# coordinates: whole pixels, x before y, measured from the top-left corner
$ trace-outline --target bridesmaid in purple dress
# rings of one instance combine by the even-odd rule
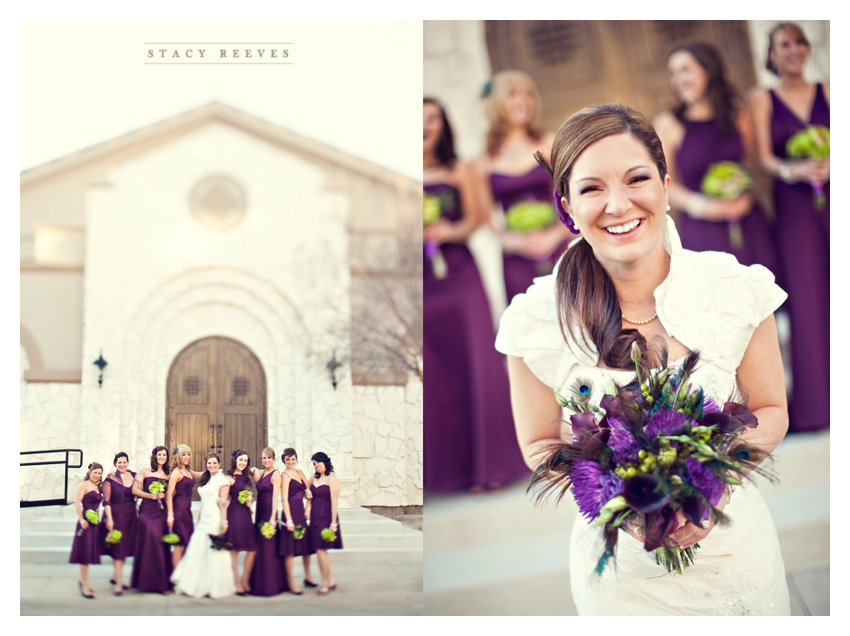
[[[791,387],[789,402],[790,432],[828,429],[830,420],[829,277],[830,159],[788,159],[786,145],[791,136],[811,125],[830,126],[829,83],[813,84],[804,79],[803,73],[810,51],[809,42],[797,24],[783,22],[770,33],[767,67],[779,77],[779,86],[769,91],[760,89],[753,94],[752,101],[760,160],[765,172],[775,177],[774,190],[777,241],[783,285],[789,296],[787,303],[790,321]],[[813,204],[814,184],[822,185],[825,196],[825,207],[819,210]]]
[[[176,568],[181,559],[194,531],[194,523],[191,506],[193,489],[195,484],[195,478],[199,478],[203,473],[191,470],[191,450],[186,444],[180,444],[175,448],[172,459],[170,476],[166,496],[166,501],[168,512],[167,521],[168,529],[179,537],[179,541],[172,546],[172,567]]]
[[[547,153],[552,146],[553,135],[542,131],[539,125],[540,109],[539,92],[532,78],[524,72],[512,70],[497,73],[493,78],[486,99],[487,114],[490,121],[486,150],[477,160],[477,169],[484,213],[489,217],[495,199],[507,216],[513,206],[526,202],[541,202],[551,207],[551,220],[545,226],[521,232],[506,230],[502,232],[503,265],[506,293],[508,304],[515,295],[526,291],[535,277],[551,273],[554,264],[566,248],[571,233],[558,221],[553,204],[553,184],[551,178],[535,161],[534,155],[538,150]]]
[[[324,596],[336,588],[336,582],[331,570],[330,557],[327,550],[343,548],[341,532],[338,522],[338,501],[340,485],[328,455],[322,452],[317,452],[311,457],[315,472],[314,478],[310,486],[312,494],[308,535],[311,548],[317,555],[322,580],[317,595]],[[331,540],[321,534],[327,530],[336,535]]]
[[[275,454],[274,450],[268,447],[262,451],[261,459],[264,470],[253,469],[252,473],[256,482],[257,498],[255,520],[255,534],[257,542],[256,559],[250,577],[250,585],[247,591],[256,596],[274,596],[287,590],[286,578],[281,568],[277,548],[277,537],[273,535],[269,538],[265,537],[261,531],[263,524],[269,523],[276,532],[278,524],[277,508],[281,482],[280,473],[274,468]]]
[[[250,588],[250,578],[256,555],[257,545],[257,538],[251,512],[251,505],[254,499],[253,494],[253,485],[250,478],[247,474],[250,458],[247,452],[238,448],[232,455],[230,474],[232,481],[229,493],[229,503],[227,509],[228,530],[226,534],[228,539],[232,544],[231,552],[234,581],[238,595],[243,596]],[[243,568],[243,575],[239,577],[238,566],[238,554],[242,551],[246,552]],[[244,503],[239,501],[239,496],[244,490],[252,494]]]
[[[164,500],[169,475],[168,458],[168,450],[163,446],[158,446],[153,449],[150,460],[150,468],[145,468],[136,475],[132,491],[133,495],[142,499],[138,512],[137,534],[133,568],[131,578],[131,587],[145,592],[155,592],[166,595],[171,591],[170,577],[173,569],[169,545],[161,540],[168,533],[167,516]],[[150,488],[154,482],[161,482],[163,491],[156,493],[151,493]]]
[[[775,273],[777,268],[770,225],[751,190],[730,200],[701,193],[702,181],[711,165],[723,161],[736,162],[751,175],[755,174],[755,142],[751,116],[727,78],[724,63],[718,51],[710,44],[696,42],[675,48],[668,57],[671,88],[680,102],[674,110],[662,113],[656,118],[655,127],[663,144],[668,171],[672,180],[669,190],[669,203],[681,212],[676,223],[684,248],[696,251],[719,251],[733,254],[744,265],[761,264]]]
[[[476,491],[505,484],[528,475],[516,441],[511,413],[507,373],[503,357],[494,349],[495,333],[489,303],[473,256],[465,242],[470,233],[480,222],[474,200],[474,184],[467,165],[456,157],[451,128],[443,108],[433,99],[425,99],[423,109],[423,166],[425,199],[439,202],[440,218],[423,229],[423,239],[427,259],[429,243],[439,246],[447,269],[440,277],[431,262],[426,262],[423,274],[423,340],[424,364],[429,376],[424,385],[424,489],[430,494],[472,489]]]
[[[114,458],[115,472],[108,475],[103,484],[105,528],[108,533],[116,530],[121,532],[121,540],[117,543],[104,543],[103,553],[110,555],[113,561],[114,572],[112,581],[115,595],[120,596],[123,591],[123,566],[126,559],[133,555],[136,543],[137,524],[138,523],[135,498],[131,492],[136,473],[128,469],[128,454],[120,451]]]
[[[85,516],[88,511],[93,511],[96,515],[102,501],[101,484],[103,469],[99,463],[92,463],[88,467],[84,482],[80,484],[75,497],[75,508],[78,517],[69,562],[80,564],[81,577],[79,583],[81,594],[86,598],[95,598],[88,583],[88,570],[89,564],[99,564],[101,549],[98,523],[91,523]]]
[[[284,559],[284,569],[290,591],[294,594],[299,595],[303,592],[295,585],[293,571],[293,560],[295,556],[301,556],[304,564],[305,578],[309,581],[309,563],[311,552],[307,531],[308,526],[305,508],[305,504],[312,496],[309,486],[310,482],[301,470],[297,468],[297,454],[293,448],[286,448],[283,453],[285,468],[282,475],[281,499],[283,514],[283,525],[279,537],[279,553]]]

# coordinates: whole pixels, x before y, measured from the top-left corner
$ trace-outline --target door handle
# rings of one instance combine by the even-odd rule
[[[214,423],[209,425],[210,429],[210,450],[214,450],[215,448],[215,427]]]
[[[221,450],[222,448],[222,432],[223,426],[222,424],[218,424],[218,449]]]

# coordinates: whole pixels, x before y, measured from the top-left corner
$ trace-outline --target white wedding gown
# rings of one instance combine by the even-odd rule
[[[177,591],[192,597],[202,597],[221,598],[235,594],[236,590],[234,583],[230,550],[213,550],[209,534],[218,535],[221,527],[222,512],[219,506],[219,493],[222,486],[230,485],[227,478],[220,472],[210,478],[209,482],[198,489],[201,501],[200,517],[196,525],[183,557],[171,577]]]
[[[669,574],[635,538],[620,532],[615,562],[608,565],[600,578],[593,572],[604,549],[601,528],[593,528],[583,516],[577,516],[570,543],[570,576],[573,599],[580,615],[790,615],[790,602],[778,537],[767,506],[754,483],[738,487],[725,510],[733,523],[725,527],[715,526],[696,552],[695,563],[681,574]],[[684,251],[669,216],[663,244],[671,257],[669,275],[655,291],[657,315],[669,334],[690,349],[700,351],[700,364],[690,378],[721,406],[736,392],[736,372],[755,328],[788,297],[773,281],[773,276],[764,266],[743,267],[728,253]],[[555,298],[555,274],[538,278],[526,293],[516,296],[502,318],[495,348],[505,354],[523,358],[528,367],[544,384],[567,396],[578,379],[591,388],[590,401],[598,405],[608,383],[627,384],[635,375],[634,371],[619,371],[598,367],[598,353],[573,341],[566,343],[560,331]],[[562,419],[568,422],[571,413],[565,408]]]

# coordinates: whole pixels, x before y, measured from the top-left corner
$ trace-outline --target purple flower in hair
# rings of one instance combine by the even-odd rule
[[[556,211],[562,223],[574,234],[580,234],[579,230],[576,229],[572,219],[564,209],[561,203],[561,197],[556,188],[553,191],[553,198]]]

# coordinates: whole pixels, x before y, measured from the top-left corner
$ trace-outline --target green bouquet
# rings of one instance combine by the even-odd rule
[[[794,134],[788,141],[786,145],[786,152],[789,157],[797,159],[809,158],[819,161],[830,157],[830,130],[824,126],[812,125]],[[825,194],[822,183],[812,183],[813,191],[813,202],[816,210],[823,210],[825,206]]]
[[[253,502],[253,494],[250,490],[245,490],[241,491],[238,495],[238,500],[240,504],[249,505]]]
[[[302,525],[298,525],[294,527],[293,536],[295,540],[300,540],[304,538],[306,532],[306,528]]]
[[[549,203],[537,201],[525,201],[511,206],[506,213],[506,228],[513,232],[522,233],[544,229],[552,225],[556,219],[556,215],[553,206]]]
[[[321,531],[321,538],[326,542],[331,543],[337,539],[337,534],[328,528],[326,528]]]
[[[170,532],[162,537],[162,542],[169,544],[177,544],[180,539],[176,533]]]
[[[97,513],[94,509],[90,509],[85,511],[84,516],[86,520],[90,523],[95,525],[99,523],[99,518]],[[77,536],[81,536],[83,530],[82,528],[77,532]]]
[[[264,538],[270,539],[275,536],[276,530],[275,526],[268,522],[264,522],[260,528],[260,531]]]
[[[737,163],[732,161],[720,161],[710,165],[705,174],[701,183],[701,192],[705,195],[726,200],[735,200],[753,187],[753,179],[746,170]],[[735,219],[728,222],[728,228],[730,244],[735,249],[741,249],[744,243],[743,236],[739,221]]]
[[[441,202],[439,197],[424,192],[423,197],[423,225],[427,226],[439,219],[441,215]]]
[[[120,530],[113,530],[106,534],[105,540],[107,544],[115,544],[119,543],[123,535]]]

